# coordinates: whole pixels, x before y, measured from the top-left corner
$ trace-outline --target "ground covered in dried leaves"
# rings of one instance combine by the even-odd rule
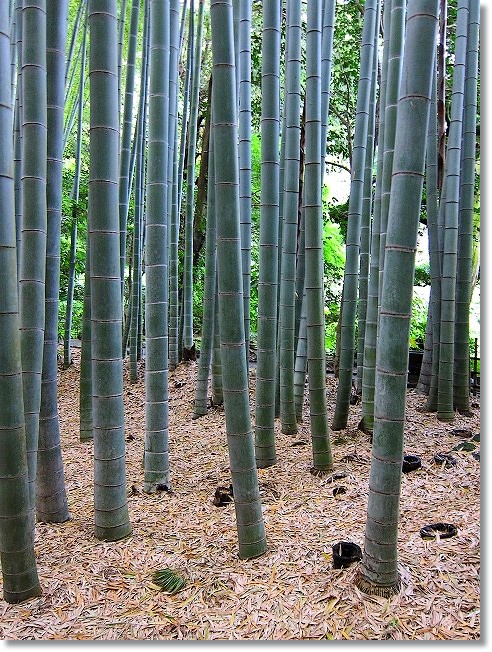
[[[133,534],[117,543],[99,542],[93,535],[92,492],[92,444],[78,442],[78,393],[79,355],[74,352],[74,365],[59,374],[62,443],[71,521],[58,525],[37,524],[36,551],[43,596],[14,606],[0,600],[0,639],[242,639],[292,640],[311,639],[424,639],[467,640],[479,638],[480,558],[480,465],[478,451],[453,451],[457,464],[449,469],[434,462],[435,453],[450,452],[462,439],[451,432],[455,428],[468,428],[476,435],[480,430],[479,399],[474,398],[473,417],[457,416],[453,424],[439,423],[434,415],[420,412],[424,398],[409,390],[404,453],[421,456],[422,468],[402,476],[399,554],[402,591],[391,599],[366,596],[353,585],[358,563],[341,570],[332,568],[332,544],[346,539],[363,546],[370,457],[370,439],[356,428],[360,418],[360,405],[352,406],[348,429],[333,434],[334,473],[318,477],[311,473],[307,400],[304,421],[295,437],[277,433],[278,465],[258,472],[269,548],[261,558],[245,561],[238,560],[233,504],[218,508],[212,503],[216,486],[230,484],[223,409],[214,408],[197,421],[192,418],[197,363],[189,362],[170,373],[170,449],[173,491],[147,495],[143,491],[142,457],[144,434],[143,369],[138,384],[125,383],[128,495]],[[169,566],[185,576],[187,584],[178,594],[168,595],[152,583],[152,572]],[[427,541],[419,536],[420,527],[437,522],[453,523],[459,529],[456,537]],[[336,397],[336,380],[327,376],[328,408],[333,409]],[[254,418],[254,369],[250,370],[252,418]],[[334,487],[343,486],[347,490],[334,496]]]

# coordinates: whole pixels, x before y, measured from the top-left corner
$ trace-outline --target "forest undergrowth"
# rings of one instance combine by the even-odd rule
[[[82,639],[97,640],[204,639],[277,640],[328,639],[470,640],[480,638],[480,397],[472,397],[472,417],[457,415],[453,424],[440,423],[434,414],[422,412],[424,398],[412,389],[408,390],[404,453],[421,457],[421,468],[402,475],[399,544],[400,593],[392,598],[368,597],[354,586],[358,563],[342,569],[333,568],[332,546],[339,541],[351,541],[363,547],[371,449],[370,438],[356,428],[360,420],[360,405],[352,406],[347,429],[332,433],[334,470],[326,474],[312,473],[307,392],[304,405],[304,419],[296,436],[283,435],[276,423],[277,465],[258,472],[269,551],[259,558],[242,561],[238,557],[233,503],[214,505],[215,489],[230,486],[223,408],[214,407],[202,418],[192,420],[197,362],[185,362],[169,374],[171,490],[148,495],[143,492],[144,399],[143,363],[138,384],[130,384],[125,362],[125,399],[128,502],[133,531],[130,537],[115,543],[101,542],[93,536],[92,443],[79,442],[78,413],[79,350],[74,350],[71,368],[59,371],[59,403],[62,447],[71,520],[63,524],[37,524],[35,546],[43,595],[15,606],[0,600],[0,639]],[[152,580],[154,571],[170,567],[185,579],[184,587],[173,595],[161,590]],[[458,533],[450,538],[426,540],[419,535],[423,526],[443,522],[455,525]],[[336,379],[327,374],[328,409],[333,411],[336,399]],[[250,369],[251,415],[254,424],[255,368]],[[435,462],[435,454],[451,454],[457,463]]]

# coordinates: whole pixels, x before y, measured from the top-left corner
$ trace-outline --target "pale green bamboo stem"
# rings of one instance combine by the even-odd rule
[[[60,427],[58,411],[58,362],[57,358],[60,279],[60,248],[62,205],[62,182],[64,75],[65,61],[64,52],[67,30],[68,7],[65,0],[52,0],[47,6],[46,56],[47,60],[47,234],[45,305],[45,322],[39,433],[36,482],[36,509],[37,519],[42,522],[63,522],[69,519],[69,514],[60,441]]]
[[[194,411],[193,418],[207,414],[207,393],[213,348],[214,334],[214,315],[217,308],[215,303],[217,278],[216,269],[216,221],[215,198],[215,169],[213,135],[211,133],[208,156],[209,158],[208,171],[207,206],[207,217],[205,253],[205,271],[203,305],[202,335],[195,393]]]
[[[305,221],[304,210],[301,203],[299,220],[300,218],[297,250],[296,269],[295,305],[295,333],[296,341],[295,346],[297,351],[297,339],[299,331],[304,294],[305,276]]]
[[[364,356],[364,365],[362,385],[362,419],[359,427],[366,432],[372,432],[374,420],[374,404],[375,370],[379,297],[379,262],[382,182],[385,124],[385,111],[387,79],[387,64],[389,49],[389,43],[391,0],[387,0],[383,5],[384,37],[383,54],[381,68],[381,79],[379,93],[379,120],[376,183],[374,196],[370,251],[368,292],[365,327]]]
[[[191,99],[188,135],[188,151],[186,197],[185,242],[183,285],[183,347],[189,350],[193,348],[193,223],[195,202],[194,198],[195,186],[195,162],[197,138],[197,126],[199,102],[199,95],[201,64],[201,57],[203,30],[204,0],[198,0],[199,4],[198,9],[196,37],[194,41],[195,49],[193,60]]]
[[[463,130],[463,144],[461,156],[461,176],[460,180],[458,248],[456,293],[454,388],[454,405],[460,413],[470,413],[470,349],[469,345],[470,323],[470,304],[472,293],[473,223],[474,203],[477,97],[478,58],[480,10],[478,0],[470,0],[469,11],[464,99]]]
[[[280,7],[278,3],[272,2],[263,4],[262,49],[261,151],[260,232],[259,259],[258,309],[255,444],[256,464],[261,468],[273,465],[276,461],[274,429],[277,319],[278,249],[279,201],[279,189],[280,69]]]
[[[180,156],[178,129],[179,76],[177,70],[179,65],[182,31],[184,30],[185,6],[184,4],[180,28],[176,30],[176,20],[174,16],[180,6],[178,0],[172,0],[171,5],[171,22],[170,65],[170,110],[169,133],[169,144],[173,151],[169,156],[169,164],[172,169],[172,182],[169,193],[170,199],[169,260],[169,367],[172,371],[178,365],[178,323],[179,319],[178,312],[178,240],[179,234],[178,181]],[[184,114],[181,129],[183,135],[186,129]],[[184,103],[184,110],[187,110],[187,102],[185,98]]]
[[[125,69],[126,69],[123,116],[122,121],[122,131],[120,147],[119,190],[120,247],[121,284],[122,302],[124,302],[127,226],[129,203],[129,191],[131,183],[131,168],[130,164],[131,152],[131,140],[133,125],[133,108],[135,92],[135,82],[137,41],[139,21],[140,0],[132,0],[130,27],[128,39],[128,48]]]
[[[10,52],[11,74],[11,105],[14,106],[15,102],[17,69],[17,54],[16,41],[17,23],[16,0],[9,0],[9,22],[8,33],[10,36]]]
[[[297,422],[302,422],[302,414],[307,367],[307,342],[306,319],[306,310],[305,291],[303,297],[296,348],[296,354],[294,376],[294,395],[296,416]]]
[[[375,129],[377,89],[378,43],[379,29],[375,32],[375,43],[373,51],[373,70],[371,80],[371,91],[369,105],[369,113],[363,191],[361,214],[360,257],[360,271],[358,317],[357,369],[356,386],[357,393],[361,395],[364,370],[364,353],[366,318],[367,314],[370,258],[371,223],[373,188],[373,175],[375,140]],[[378,3],[378,13],[375,24],[379,24],[380,16],[380,6]]]
[[[251,0],[242,0],[239,4],[239,11],[238,15],[239,27],[238,41],[239,55],[238,79],[239,89],[238,97],[239,105],[239,123],[238,127],[239,145],[239,167],[241,242],[243,287],[246,352],[249,365],[250,333],[251,255],[251,207],[252,203],[251,186],[251,88],[251,22],[252,4]]]
[[[228,449],[238,533],[239,555],[241,559],[259,556],[267,550],[265,530],[261,507],[251,425],[247,370],[245,351],[239,216],[239,175],[237,151],[237,107],[236,103],[232,5],[230,0],[211,0],[211,13],[214,88],[213,95],[213,133],[215,154],[217,229],[217,262],[219,313],[224,402]]]
[[[321,140],[321,162],[322,184],[324,184],[325,165],[329,112],[331,73],[333,58],[333,47],[336,0],[324,0],[322,16],[321,64],[321,82],[322,86],[321,93],[322,98],[321,103],[322,133]]]
[[[284,100],[285,110],[285,128],[284,133],[285,147],[283,201],[282,254],[282,272],[281,276],[279,313],[280,325],[280,406],[281,427],[284,434],[295,434],[297,430],[294,396],[295,334],[295,294],[299,191],[300,147],[300,110],[301,106],[300,85],[301,61],[301,8],[299,3],[294,0],[287,0],[287,39],[285,96]]]
[[[459,0],[458,4],[455,46],[455,57],[453,67],[453,85],[451,103],[448,141],[445,168],[446,197],[444,211],[444,231],[441,285],[441,316],[438,391],[438,411],[437,415],[439,420],[449,422],[453,420],[455,415],[453,397],[454,343],[455,335],[455,303],[459,214],[460,174],[460,162],[462,143],[463,114],[466,58],[467,43],[468,1]]]
[[[211,368],[212,378],[212,404],[216,406],[224,404],[223,403],[222,370],[220,348],[220,328],[218,308],[218,294],[217,285],[216,283],[215,293],[214,330],[213,348]]]
[[[14,112],[14,182],[15,204],[16,235],[17,249],[17,272],[19,280],[20,278],[20,268],[22,241],[21,235],[22,219],[22,133],[21,127],[22,123],[22,45],[22,0],[16,0],[16,5],[15,9],[16,15],[16,52],[18,64],[17,69],[16,98]]]
[[[139,326],[142,320],[142,265],[145,185],[145,170],[146,116],[148,80],[148,57],[149,5],[146,1],[144,11],[144,31],[142,49],[141,91],[139,102],[137,131],[134,204],[135,202],[133,245],[133,274],[129,337],[129,374],[131,382],[138,382],[139,338]]]
[[[118,71],[118,112],[120,115],[121,91],[121,85],[123,62],[123,47],[127,7],[127,0],[120,0],[120,6],[118,18],[118,42],[117,49]]]
[[[401,581],[398,568],[398,538],[399,504],[402,471],[409,337],[413,280],[425,162],[425,154],[437,28],[438,0],[415,0],[409,4],[402,75],[402,90],[398,106],[394,162],[386,244],[385,269],[382,286],[376,376],[375,417],[363,558],[356,581],[357,586],[366,593],[388,597],[399,591]]]
[[[397,104],[399,98],[405,24],[405,10],[406,0],[391,0],[391,7],[387,81],[385,100],[385,128],[383,162],[381,200],[380,237],[379,265],[380,285],[382,287],[382,279],[384,271],[386,232],[390,199],[395,137]]]
[[[76,244],[77,238],[79,207],[78,207],[80,184],[80,170],[82,158],[83,105],[83,101],[85,85],[86,51],[86,42],[88,21],[86,12],[84,20],[84,27],[82,43],[82,54],[80,70],[78,110],[76,154],[72,197],[72,221],[70,251],[70,262],[65,315],[64,346],[64,367],[67,368],[71,365],[71,339],[73,308],[73,299],[75,283]]]
[[[323,273],[324,267],[322,234],[323,226],[321,187],[321,2],[317,0],[308,0],[307,11],[306,50],[306,116],[305,139],[305,168],[303,190],[303,201],[305,217],[305,254],[306,274],[305,278],[307,345],[307,360],[309,387],[310,426],[314,469],[322,470],[332,469],[333,463],[331,451],[326,399],[326,370]]]
[[[373,66],[373,53],[377,11],[377,0],[369,0],[365,3],[356,114],[352,160],[348,216],[346,253],[340,345],[339,380],[337,391],[337,398],[332,427],[335,431],[344,428],[347,424],[354,363],[355,337],[355,327],[357,307],[357,291],[359,271],[360,227],[363,193],[364,172],[366,153],[370,92]]]
[[[438,194],[438,141],[437,100],[437,67],[435,66],[433,82],[427,149],[426,176],[426,193],[427,199],[426,203],[427,213],[428,235],[429,261],[431,285],[430,299],[432,308],[432,369],[429,390],[426,405],[426,410],[437,412],[437,391],[439,367],[439,349],[440,327],[441,298],[441,253],[439,243],[439,217]],[[444,198],[444,187],[440,197]]]
[[[173,186],[173,195],[170,229],[170,269],[169,273],[170,279],[169,342],[169,363],[170,369],[174,369],[181,358],[180,317],[178,294],[178,242],[179,238],[183,175],[186,144],[186,138],[188,126],[189,100],[192,64],[193,47],[188,38],[186,72],[183,93],[183,109],[181,123],[179,154],[176,149],[177,163],[177,169]],[[185,5],[183,11],[183,29],[184,27]],[[190,10],[190,22],[193,14]]]
[[[91,299],[90,276],[90,239],[88,231],[86,242],[85,271],[82,327],[81,342],[81,356],[79,386],[79,410],[80,416],[79,433],[80,441],[88,441],[93,439],[93,418],[92,395],[92,352],[91,335],[92,331],[91,322]]]
[[[89,215],[91,308],[92,395],[94,442],[94,535],[101,540],[118,540],[131,534],[126,491],[125,462],[125,433],[123,391],[122,332],[122,316],[119,245],[120,239],[118,204],[119,127],[118,103],[117,14],[117,0],[89,0],[90,56],[90,148]]]
[[[46,64],[46,4],[44,0],[39,0],[23,6],[22,79],[22,240],[20,274],[21,347],[24,402],[31,510],[35,510],[35,485],[39,428],[39,415],[41,396],[41,381],[45,319],[46,240],[47,228],[46,201],[47,131]]]
[[[433,321],[432,316],[432,287],[430,293],[427,314],[426,328],[424,342],[424,348],[422,358],[422,363],[416,390],[421,393],[428,395],[429,393],[432,375],[432,348],[433,344],[432,337],[432,325]]]
[[[144,466],[145,471],[144,492],[154,493],[160,485],[170,487],[169,473],[169,415],[168,382],[168,230],[169,221],[167,194],[168,189],[167,178],[169,92],[169,48],[170,44],[169,21],[170,7],[169,0],[151,0],[150,7],[149,114],[146,217],[145,266],[146,283],[145,298],[146,365],[145,374],[146,402],[145,406],[146,424]]]
[[[67,107],[69,106],[69,101],[76,78],[76,73],[79,67],[79,60],[81,56],[82,52],[82,48],[80,45],[74,58],[69,78],[66,80],[65,91],[65,95],[64,102]],[[73,120],[73,117],[76,112],[77,99],[75,99],[71,108],[70,113],[70,117],[69,122]]]
[[[67,49],[66,61],[65,68],[65,88],[68,84],[67,83],[70,69],[73,63],[73,54],[74,52],[78,34],[79,34],[80,25],[82,17],[86,8],[87,0],[81,0],[77,8],[77,12],[75,18],[71,32],[70,39],[70,43]]]
[[[14,186],[13,170],[12,109],[10,84],[0,84],[0,216],[0,276],[2,280],[2,290],[0,294],[0,331],[5,342],[0,359],[0,560],[3,579],[3,599],[10,603],[16,603],[41,595],[41,590],[36,567],[29,495],[24,420],[17,271]],[[0,78],[6,80],[10,72],[10,62],[11,52],[8,25],[8,5],[4,1],[0,6]]]

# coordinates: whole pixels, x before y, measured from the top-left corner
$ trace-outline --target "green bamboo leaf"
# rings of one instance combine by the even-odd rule
[[[175,571],[169,568],[165,568],[153,572],[152,577],[152,581],[163,590],[171,594],[175,594],[186,586],[186,580],[179,574]]]

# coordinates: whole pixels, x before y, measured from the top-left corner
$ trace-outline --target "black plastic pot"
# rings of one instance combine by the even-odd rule
[[[402,472],[405,473],[415,470],[421,467],[421,458],[415,455],[406,455],[403,457],[402,468]]]
[[[347,567],[351,564],[362,559],[362,550],[358,545],[352,542],[344,541],[340,541],[332,546],[333,562],[333,568],[338,569]]]
[[[233,489],[232,484],[228,487],[230,488],[220,486],[216,488],[213,500],[213,504],[218,507],[222,507],[228,504],[233,502]]]
[[[449,538],[457,534],[457,529],[455,525],[447,523],[435,523],[426,526],[420,529],[420,536],[425,539],[433,539],[437,538],[437,534],[439,534],[439,538],[442,539]]]
[[[439,453],[434,456],[434,462],[440,466],[444,464],[445,468],[449,468],[453,466],[456,466],[457,462],[456,458],[449,454],[445,453]]]

